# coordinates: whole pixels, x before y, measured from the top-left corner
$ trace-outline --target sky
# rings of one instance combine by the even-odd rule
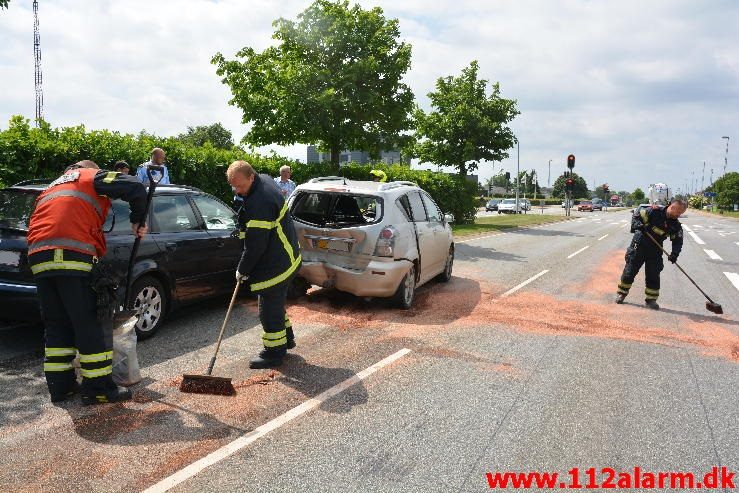
[[[726,157],[729,171],[739,171],[739,3],[734,0],[588,0],[400,0],[360,0],[362,8],[382,7],[386,17],[398,19],[402,40],[412,45],[412,66],[405,78],[421,108],[431,110],[428,95],[439,77],[457,75],[473,60],[479,60],[479,78],[499,83],[502,97],[516,100],[521,113],[510,124],[520,143],[504,161],[481,163],[478,173],[482,181],[502,170],[535,170],[543,187],[564,171],[568,153],[576,156],[575,172],[584,177],[590,188],[607,182],[612,190],[631,190],[660,182],[681,191],[698,189],[722,175]],[[274,43],[272,22],[279,17],[294,20],[311,2],[292,0],[38,0],[45,118],[54,127],[83,124],[89,129],[106,129],[135,134],[142,130],[164,136],[181,134],[187,127],[221,122],[238,140],[248,131],[239,109],[229,105],[230,91],[220,80],[209,60],[219,51],[232,60],[239,49],[248,46],[260,51]],[[5,129],[11,114],[35,118],[32,0],[11,0],[9,8],[0,12],[0,129]],[[258,148],[306,162],[306,145]],[[413,163],[415,168],[436,169],[435,165]]]

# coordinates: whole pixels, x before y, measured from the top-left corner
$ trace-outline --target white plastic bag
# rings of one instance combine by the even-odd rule
[[[113,359],[112,378],[116,384],[124,386],[130,386],[141,381],[142,379],[138,362],[136,347],[137,345],[137,337],[135,329],[135,325],[137,321],[137,317],[131,317],[122,324],[113,329]]]

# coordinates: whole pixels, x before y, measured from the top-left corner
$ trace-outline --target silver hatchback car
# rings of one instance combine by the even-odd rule
[[[289,199],[289,206],[302,252],[303,264],[299,275],[309,283],[323,287],[331,287],[363,297],[393,297],[399,306],[406,309],[411,307],[417,287],[435,278],[445,282],[451,278],[454,256],[454,241],[449,223],[452,217],[444,216],[429,194],[411,182],[391,182],[353,181],[338,177],[322,177],[298,186]]]

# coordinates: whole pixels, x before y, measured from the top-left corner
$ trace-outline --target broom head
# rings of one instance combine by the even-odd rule
[[[180,385],[180,392],[231,396],[237,393],[231,382],[231,378],[220,377],[205,375],[189,375],[185,374]]]
[[[723,314],[723,310],[721,305],[717,303],[709,301],[707,301],[706,304],[706,308],[707,310],[717,314]]]

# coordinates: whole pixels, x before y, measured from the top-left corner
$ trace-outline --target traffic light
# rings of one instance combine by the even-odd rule
[[[568,191],[572,191],[574,187],[574,182],[572,178],[567,178],[566,181],[566,188]]]
[[[510,181],[510,172],[506,172],[505,175],[506,181]]]
[[[575,164],[575,157],[573,154],[569,154],[567,158],[567,167],[570,169],[574,168]]]

